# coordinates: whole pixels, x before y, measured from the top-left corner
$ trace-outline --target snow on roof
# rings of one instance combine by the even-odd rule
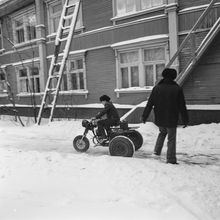
[[[62,108],[69,108],[67,107],[72,108],[103,108],[103,105],[100,103],[92,103],[90,104],[73,105],[71,104],[67,105],[69,104],[63,105],[56,105],[57,107]],[[130,109],[134,107],[136,105],[123,104],[119,104],[113,103],[116,108],[123,109]],[[30,107],[32,106],[28,105],[16,104],[16,107]],[[13,105],[11,104],[7,104],[3,105],[0,105],[0,107],[4,107],[5,106],[10,107]]]
[[[147,41],[151,41],[155,40],[164,39],[168,38],[168,35],[164,34],[160,34],[162,35],[155,35],[143,37],[130,40],[128,40],[116,43],[111,45],[111,47],[114,47],[112,48],[122,46],[130,44],[139,43]]]
[[[220,105],[218,104],[216,105],[187,105],[187,109],[190,110],[220,110]],[[103,108],[103,105],[99,103],[93,103],[89,104],[73,105],[72,104],[68,105],[57,105],[57,107],[64,108],[70,107],[75,108]],[[145,107],[147,103],[147,101],[144,101],[137,105],[121,104],[119,104],[113,103],[116,108],[125,109],[129,109],[129,108],[133,111],[132,109],[136,109],[140,107]],[[16,104],[17,107],[30,107],[30,105],[26,105]],[[3,105],[0,105],[0,107],[7,106],[12,106],[12,104],[7,104]]]
[[[220,105],[187,105],[187,109],[190,110],[220,110]]]
[[[190,110],[220,110],[220,106],[219,104],[213,105],[198,105],[194,104],[196,105],[187,105],[187,109]],[[141,103],[137,106],[140,107],[145,107],[147,103],[147,101],[145,101]]]

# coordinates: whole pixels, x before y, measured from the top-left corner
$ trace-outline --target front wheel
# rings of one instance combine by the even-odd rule
[[[111,156],[117,156],[128,157],[132,157],[134,153],[135,149],[133,142],[127,137],[123,136],[116,136],[110,141],[109,146],[109,151]]]
[[[81,152],[86,152],[89,148],[90,144],[88,138],[82,135],[79,135],[75,137],[73,141],[73,147],[74,147],[76,151]]]

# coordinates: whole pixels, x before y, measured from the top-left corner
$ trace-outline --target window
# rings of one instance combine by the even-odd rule
[[[7,93],[7,87],[5,75],[2,69],[0,67],[0,94],[4,94]]]
[[[135,87],[139,86],[139,58],[138,51],[131,51],[133,52],[120,53],[120,64],[121,82],[121,88]]]
[[[151,8],[158,6],[163,5],[163,0],[115,0],[116,2],[116,16],[119,16],[128,14],[140,11]]]
[[[161,73],[165,66],[166,61],[165,52],[165,46],[157,46],[149,48],[139,48],[134,50],[122,52],[118,51],[118,62],[119,66],[118,71],[119,76],[118,89],[123,89],[135,87],[141,87],[145,88],[148,87],[152,87],[162,78]]]
[[[120,16],[128,14],[133,13],[144,10],[148,9],[162,5],[163,5],[163,0],[115,0],[116,10],[115,8],[116,14],[116,16]]]
[[[64,70],[60,86],[60,91],[66,91],[68,90],[67,83],[67,74],[66,67],[64,67]],[[51,83],[52,83],[51,86],[52,88],[56,88],[58,82],[58,78],[52,78]],[[54,70],[54,74],[53,72],[54,75],[58,75],[60,69],[60,65],[57,65]],[[59,59],[58,62],[61,62],[61,59]]]
[[[34,10],[27,10],[23,13],[21,13],[17,15],[12,16],[13,28],[13,34],[15,43],[20,44],[18,43],[23,43],[31,40],[36,39],[36,27],[35,29],[36,23],[36,16]]]
[[[143,50],[144,54],[144,62],[143,60],[144,66],[144,76],[145,86],[152,86],[157,82],[162,79],[162,78],[161,74],[165,66],[165,48],[163,47],[159,47],[157,48],[149,49],[145,49]]]
[[[83,62],[83,59],[75,59],[77,60],[73,60],[69,61],[69,68],[68,79],[69,84],[68,86],[69,90],[83,90],[85,89],[85,85],[84,81],[85,77],[84,76],[85,74]]]
[[[51,2],[48,2],[49,14],[49,31],[51,34],[56,32],[57,29],[59,24],[61,12],[62,12],[64,1],[56,0],[55,0]],[[81,7],[80,7],[78,16],[76,25],[76,29],[80,29],[78,28],[82,27],[82,12]],[[79,1],[77,0],[69,0],[69,4],[73,4]],[[68,10],[69,13],[73,13],[73,9],[74,9],[73,7]],[[68,24],[64,25],[67,26]],[[69,22],[68,20],[67,22]]]
[[[81,92],[86,90],[85,74],[85,69],[84,58],[71,58],[71,54],[70,57],[67,61],[64,70],[60,87],[60,91],[77,91],[77,92],[81,91]],[[56,88],[55,87],[57,84],[57,79],[55,78],[53,78],[52,85],[52,87]],[[56,67],[58,68],[54,71],[58,73],[59,69],[59,67]],[[61,59],[58,59],[58,62],[61,62]]]
[[[0,52],[3,48],[3,34],[2,30],[1,21],[0,23]]]
[[[55,33],[57,29],[59,24],[60,16],[62,8],[62,2],[57,2],[56,4],[52,4],[50,7],[50,26],[52,34],[54,31]]]
[[[40,83],[39,68],[35,66],[32,66],[28,67],[24,67],[18,68],[18,92],[21,93],[39,93],[40,91]]]

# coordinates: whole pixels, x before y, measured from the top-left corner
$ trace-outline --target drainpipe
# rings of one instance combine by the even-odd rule
[[[166,11],[168,15],[168,21],[169,39],[169,48],[170,60],[172,57],[178,49],[178,13],[177,15],[178,0],[167,0],[168,5],[167,3]],[[171,67],[171,68],[175,68],[179,73],[179,62],[177,58],[173,63]]]
[[[36,21],[37,19],[36,31],[38,42],[39,54],[40,66],[39,70],[40,78],[40,89],[42,93],[45,89],[46,82],[47,76],[47,71],[48,73],[47,66],[47,61],[46,56],[47,58],[46,47],[46,37],[45,24],[44,5],[44,1],[42,0],[35,0],[36,10]]]

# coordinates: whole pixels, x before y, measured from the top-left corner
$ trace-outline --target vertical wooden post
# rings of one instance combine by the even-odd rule
[[[171,59],[178,49],[178,23],[177,6],[178,6],[177,1],[179,0],[168,0],[167,3],[168,3],[167,6],[166,11],[168,15],[168,21],[169,39],[169,53]],[[173,68],[175,68],[179,73],[179,62],[178,58],[173,62],[172,67]]]
[[[47,61],[46,56],[47,58],[46,47],[46,40],[45,25],[44,6],[44,1],[40,0],[35,0],[36,10],[36,21],[37,19],[36,31],[38,42],[39,53],[40,65],[39,73],[40,75],[40,90],[43,91],[45,90],[45,86],[46,82],[48,69],[47,68]]]

